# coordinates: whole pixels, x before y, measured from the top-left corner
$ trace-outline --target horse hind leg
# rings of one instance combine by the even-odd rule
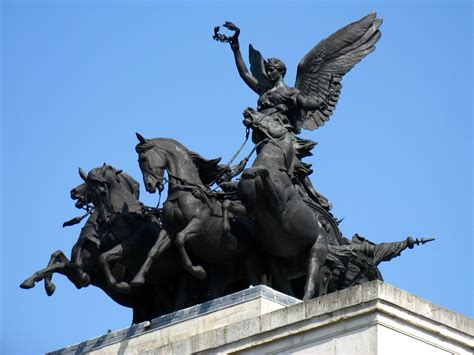
[[[318,229],[319,231],[316,240],[311,249],[308,262],[307,277],[305,287],[303,300],[309,300],[315,295],[316,291],[316,285],[320,285],[320,271],[325,262],[327,257],[328,249],[327,235],[323,227],[318,220]]]
[[[292,297],[296,297],[294,290],[291,284],[290,275],[288,268],[282,261],[278,261],[273,257],[268,257],[267,261],[269,266],[272,278],[272,285],[271,287]]]
[[[177,248],[181,257],[183,263],[183,267],[193,275],[199,279],[203,280],[207,278],[206,272],[203,267],[199,265],[195,266],[192,263],[185,249],[185,243],[189,241],[198,236],[201,231],[202,227],[202,221],[198,218],[194,216],[185,228],[176,235],[175,242]]]

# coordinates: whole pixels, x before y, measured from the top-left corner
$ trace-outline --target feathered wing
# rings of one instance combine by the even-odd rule
[[[265,61],[262,55],[258,50],[254,49],[250,43],[249,48],[249,54],[250,70],[252,74],[257,80],[261,88],[263,93],[272,87],[271,86],[266,77],[265,70]]]
[[[381,36],[379,28],[383,20],[376,18],[376,13],[372,13],[363,18],[342,28],[327,38],[318,43],[313,49],[308,52],[298,65],[297,76],[295,86],[304,97],[323,100],[325,104],[319,110],[302,112],[296,123],[298,129],[302,128],[310,130],[317,129],[329,120],[338,101],[342,86],[340,82],[343,76],[367,55],[375,49],[375,45]]]

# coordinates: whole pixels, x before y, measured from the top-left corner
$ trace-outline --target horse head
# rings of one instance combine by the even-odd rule
[[[164,173],[168,162],[164,154],[160,153],[157,146],[150,140],[145,138],[136,132],[139,143],[137,144],[135,149],[139,156],[138,162],[143,175],[143,178],[146,190],[150,193],[155,193],[157,188],[161,194],[164,188]]]
[[[85,181],[84,185],[86,185],[85,191],[83,195],[85,201],[91,202],[97,210],[101,219],[108,222],[112,219],[115,214],[125,212],[130,212],[135,207],[140,205],[138,198],[138,183],[129,176],[109,165],[105,165],[91,170],[87,175],[80,171],[80,175]],[[75,192],[78,195],[77,189],[83,186],[79,185]]]
[[[85,181],[81,184],[72,189],[70,192],[71,199],[76,200],[75,207],[79,209],[84,208],[84,205],[85,206],[90,203],[90,202],[87,196],[87,185],[86,183],[87,179],[87,175],[80,167],[79,169],[79,173],[80,177]]]

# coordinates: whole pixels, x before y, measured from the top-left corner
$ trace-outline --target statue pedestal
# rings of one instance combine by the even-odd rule
[[[147,322],[56,351],[50,354],[71,354],[86,351],[95,354],[114,354],[121,353],[136,354],[145,352],[169,354],[204,353],[227,353],[239,351],[258,353],[271,353],[352,354],[449,354],[453,353],[471,354],[474,347],[474,320],[448,310],[385,283],[375,281],[304,302],[280,293],[264,286],[258,286],[199,305],[157,318],[151,322]]]

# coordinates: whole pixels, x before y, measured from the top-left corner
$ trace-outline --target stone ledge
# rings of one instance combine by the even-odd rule
[[[259,316],[260,326],[257,330],[256,325],[250,320],[243,321],[238,325],[238,329],[248,329],[240,335],[240,340],[230,344],[224,337],[213,347],[208,344],[208,348],[195,351],[211,352],[244,351],[255,348],[262,344],[271,343],[298,334],[302,334],[339,323],[347,323],[352,319],[366,317],[365,326],[380,324],[385,324],[382,315],[394,318],[415,328],[421,329],[438,337],[448,339],[470,354],[474,349],[474,320],[460,314],[439,306],[393,286],[379,281],[374,281],[320,297],[300,304]],[[234,325],[230,325],[224,333],[229,332]],[[345,331],[353,330],[345,324]]]
[[[248,317],[254,317],[275,309],[301,303],[301,301],[295,298],[274,290],[266,286],[259,285],[216,299],[197,305],[155,318],[150,322],[145,322],[113,332],[61,349],[48,353],[52,355],[67,354],[72,354],[78,352],[89,352],[98,350],[105,347],[156,331],[160,329],[167,328],[177,324],[208,315],[230,308],[245,304],[252,301],[256,301],[261,302],[257,306],[257,313],[253,312]],[[261,304],[262,300],[270,301],[270,304]],[[226,315],[227,319],[232,316]]]
[[[130,354],[207,353],[250,352],[293,352],[310,350],[322,354],[358,354],[378,354],[401,344],[407,349],[418,349],[417,354],[444,354],[448,353],[471,354],[474,347],[474,320],[436,305],[385,283],[375,281],[303,302],[263,286],[258,286],[200,305],[160,317],[152,321],[149,328],[145,329],[143,324],[132,327],[57,351],[55,354],[75,353],[79,351],[88,351],[99,354],[125,353]]]

